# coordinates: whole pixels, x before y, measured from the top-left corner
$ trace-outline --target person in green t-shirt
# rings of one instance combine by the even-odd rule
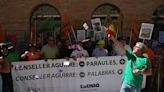
[[[128,50],[127,50],[123,47],[119,43],[116,39],[113,38],[115,37],[111,37],[111,39],[116,45],[122,49],[123,49],[124,52],[122,52],[126,55],[127,59],[126,61],[127,61],[126,65],[122,79],[123,79],[123,83],[121,88],[120,91],[121,92],[140,92],[141,90],[142,83],[143,79],[143,75],[147,75],[147,76],[152,74],[151,64],[150,63],[147,57],[143,56],[144,51],[146,50],[146,46],[141,42],[137,42],[135,46],[134,46],[132,51]]]
[[[46,59],[44,60],[51,59],[55,59],[59,58],[59,50],[57,46],[56,47],[55,38],[51,36],[49,37],[48,38],[48,43],[42,47],[41,52],[42,58]]]

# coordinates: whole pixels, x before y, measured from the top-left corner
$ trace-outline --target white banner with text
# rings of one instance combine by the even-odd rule
[[[119,92],[122,82],[122,75],[125,65],[125,57],[117,56],[111,56],[107,57],[97,57],[99,58],[94,57],[84,58],[80,58],[75,61],[71,59],[68,62],[64,59],[57,59],[45,61],[43,60],[38,60],[30,62],[15,62],[13,63],[12,74],[14,86],[14,92]]]

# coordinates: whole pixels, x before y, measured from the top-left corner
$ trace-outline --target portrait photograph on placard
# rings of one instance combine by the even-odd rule
[[[96,18],[91,20],[92,26],[94,31],[98,32],[102,31],[101,24],[101,22],[100,18]]]
[[[92,19],[91,21],[94,34],[94,38],[93,36],[94,40],[97,40],[105,38],[104,37],[103,30],[100,18],[94,18],[96,19]]]

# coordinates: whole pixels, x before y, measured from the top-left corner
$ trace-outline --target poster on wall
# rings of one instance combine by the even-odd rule
[[[159,31],[159,41],[160,43],[164,43],[164,31]]]
[[[154,26],[154,24],[147,23],[143,23],[142,22],[141,27],[139,35],[140,40],[141,39],[145,39],[150,40],[151,38]]]

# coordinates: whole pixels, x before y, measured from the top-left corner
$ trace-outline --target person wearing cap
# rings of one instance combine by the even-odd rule
[[[122,88],[121,86],[120,92],[141,92],[142,83],[143,79],[143,75],[149,76],[147,75],[152,75],[152,72],[151,65],[147,57],[143,56],[143,54],[146,49],[146,48],[145,44],[141,42],[137,42],[135,46],[134,45],[133,50],[131,50],[125,49],[112,35],[111,40],[123,50],[127,58],[126,66],[124,71],[122,79],[123,79]]]
[[[56,44],[55,38],[53,36],[49,36],[48,39],[48,43],[42,47],[41,52],[42,58],[46,59],[44,60],[51,59],[55,59],[59,58],[59,50]]]
[[[87,57],[89,57],[89,55],[87,51],[82,47],[82,42],[78,42],[76,46],[75,45],[75,50],[73,50],[70,56],[72,58],[75,60],[78,58]]]
[[[92,53],[92,57],[106,56],[108,56],[108,50],[104,48],[105,45],[105,41],[103,40],[98,40],[97,44],[98,46],[97,45],[95,49],[94,49]]]

